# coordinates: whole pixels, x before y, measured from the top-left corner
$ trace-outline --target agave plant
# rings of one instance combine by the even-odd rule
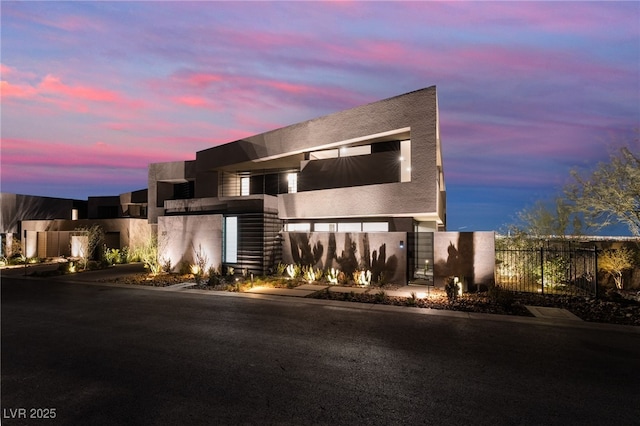
[[[356,271],[354,274],[354,278],[357,284],[365,286],[369,286],[371,282],[372,275],[370,270],[364,270],[360,271]]]
[[[338,269],[332,268],[327,272],[327,279],[330,284],[338,284],[338,277],[340,272]]]

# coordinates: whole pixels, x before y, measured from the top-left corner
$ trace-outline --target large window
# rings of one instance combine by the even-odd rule
[[[250,178],[248,177],[241,177],[240,181],[241,185],[241,196],[246,196],[250,195]]]
[[[338,226],[338,232],[360,232],[362,228],[362,224],[359,222],[354,223],[352,222],[341,222],[337,224]]]
[[[224,232],[224,263],[237,263],[238,241],[238,225],[236,216],[225,217]]]
[[[288,173],[287,176],[288,193],[296,193],[297,191],[297,173]]]
[[[288,232],[310,232],[311,227],[311,223],[290,223],[286,224],[285,229]]]
[[[365,232],[387,232],[389,231],[389,227],[387,222],[363,222],[362,225],[362,231]]]
[[[412,165],[411,152],[411,140],[405,140],[400,142],[401,155],[400,158],[401,165],[400,172],[400,182],[411,182],[411,169]]]
[[[314,230],[318,232],[389,232],[389,226],[388,222],[342,222],[340,223],[314,223]]]
[[[318,223],[314,224],[314,230],[318,232],[336,232],[337,228],[337,224],[335,223]]]

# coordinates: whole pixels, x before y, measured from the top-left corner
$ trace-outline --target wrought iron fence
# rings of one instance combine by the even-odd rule
[[[587,295],[597,296],[597,248],[561,247],[546,247],[537,249],[496,249],[496,284],[510,291],[529,292],[542,294]]]

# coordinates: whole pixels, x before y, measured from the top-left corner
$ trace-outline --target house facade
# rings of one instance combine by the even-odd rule
[[[134,248],[145,243],[152,232],[147,220],[147,190],[143,189],[114,196],[89,197],[88,201],[5,193],[0,193],[0,222],[1,256],[11,256],[14,242],[19,241],[22,253],[28,258],[45,258],[61,256],[74,256],[72,240],[76,230],[99,224],[105,233],[105,245],[109,248]]]
[[[374,276],[392,280],[409,281],[421,272],[428,272],[424,265],[433,264],[433,234],[446,229],[446,195],[440,138],[437,93],[435,86],[416,91],[296,124],[197,152],[193,161],[150,164],[149,169],[148,194],[148,221],[157,232],[161,260],[177,269],[182,262],[193,263],[199,257],[215,268],[219,265],[257,274],[268,273],[280,262],[297,263],[322,269],[337,268],[349,274],[362,269],[373,271]]]

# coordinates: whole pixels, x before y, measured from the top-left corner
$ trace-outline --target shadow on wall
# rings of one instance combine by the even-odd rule
[[[434,236],[434,281],[436,286],[443,286],[446,278],[451,276],[458,277],[462,283],[462,291],[475,291],[479,289],[484,290],[494,283],[495,253],[495,236],[493,232],[436,232]]]
[[[406,282],[406,252],[399,246],[399,242],[406,239],[406,233],[345,233],[323,232],[319,233],[289,232],[284,234],[282,259],[286,263],[294,263],[306,266],[312,266],[326,271],[332,268],[338,269],[348,276],[359,270],[370,270],[374,282]],[[377,248],[371,251],[372,246]],[[389,250],[388,247],[397,247]]]

